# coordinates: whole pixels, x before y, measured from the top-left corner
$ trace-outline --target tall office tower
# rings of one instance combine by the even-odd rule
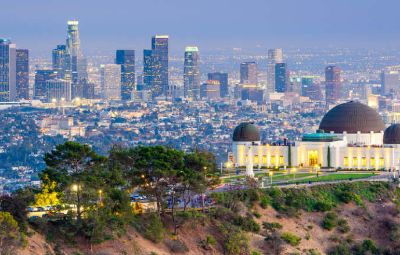
[[[339,99],[340,99],[341,95],[341,80],[340,75],[341,71],[339,67],[335,66],[327,66],[325,70],[325,85],[326,103],[329,104],[336,104]]]
[[[227,73],[215,72],[213,73],[208,73],[208,80],[215,80],[219,81],[220,85],[220,97],[229,97],[229,90],[228,79],[228,75]]]
[[[121,66],[121,99],[124,100],[129,100],[133,99],[132,96],[135,90],[135,51],[133,50],[117,50],[116,53],[116,64],[122,65]]]
[[[101,66],[101,80],[102,98],[108,100],[120,100],[121,98],[121,69],[120,65],[116,64],[107,64]]]
[[[184,60],[184,97],[196,100],[200,99],[200,78],[199,55],[199,51],[197,47],[193,46],[191,47],[186,47],[185,51]]]
[[[263,89],[256,87],[258,86],[252,85],[245,85],[245,86],[241,88],[240,95],[241,100],[247,100],[251,101],[256,102],[261,105],[264,101],[264,93]]]
[[[30,99],[29,90],[29,51],[26,49],[17,49],[16,52],[16,85],[17,99],[26,99],[26,100]]]
[[[400,91],[400,80],[399,82],[400,77],[399,72],[396,70],[390,70],[390,68],[387,68],[381,72],[381,94],[384,95],[389,95],[393,93],[396,94]]]
[[[60,100],[67,101],[71,101],[71,81],[67,80],[59,79],[54,79],[46,81],[47,102],[62,101]]]
[[[270,49],[269,51],[268,49],[267,68],[267,92],[270,93],[274,92],[276,87],[275,84],[275,65],[278,63],[283,63],[283,53],[282,49]]]
[[[57,78],[57,72],[53,70],[36,70],[35,73],[34,91],[34,95],[33,98],[39,100],[43,101],[43,102],[47,100],[47,86],[46,82],[50,80],[53,80]]]
[[[10,40],[6,39],[0,39],[0,102],[6,102],[15,100],[17,95],[16,90],[16,48],[15,44],[12,44]]]
[[[81,97],[82,89],[83,85],[87,80],[88,75],[87,74],[87,64],[86,60],[83,56],[81,49],[79,33],[79,21],[68,21],[67,26],[67,33],[66,46],[67,52],[70,57],[70,63],[72,87],[72,96],[73,98],[77,97]]]
[[[289,71],[288,71],[286,63],[277,63],[275,66],[275,91],[278,92],[283,93],[288,91],[289,83]]]
[[[208,80],[206,83],[202,84],[200,94],[202,98],[207,99],[216,99],[220,98],[220,84],[218,80]]]
[[[316,83],[312,77],[303,77],[301,80],[301,95],[305,97],[309,97],[312,100],[321,100],[322,98],[322,94],[320,86]]]
[[[161,96],[168,96],[169,91],[168,66],[168,35],[157,35],[152,37],[152,50],[144,50],[143,56],[144,56],[143,63],[144,61],[144,82],[146,89],[151,91],[153,98]]]
[[[243,84],[253,84],[257,85],[258,83],[257,70],[257,66],[256,62],[244,62],[240,64],[240,83]]]
[[[68,53],[66,45],[57,45],[57,47],[56,48],[52,50],[52,66],[53,70],[57,72],[57,74],[58,78],[62,79],[71,80],[71,65],[70,61],[71,59],[69,54]]]

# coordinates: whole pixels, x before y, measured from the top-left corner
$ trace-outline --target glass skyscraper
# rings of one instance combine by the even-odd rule
[[[220,97],[228,97],[229,95],[228,75],[228,73],[215,72],[213,73],[208,73],[208,80],[215,80],[219,81],[220,85]]]
[[[14,44],[12,44],[10,40],[6,39],[0,39],[0,102],[5,102],[12,101],[16,99],[16,48]]]
[[[200,77],[199,56],[199,52],[198,47],[192,46],[190,47],[186,47],[185,51],[184,60],[184,97],[196,100],[200,99]]]
[[[289,83],[289,72],[288,72],[286,63],[277,63],[275,66],[275,91],[278,92],[282,93],[287,92]]]
[[[168,57],[169,57],[168,50],[168,41],[169,37],[166,35],[157,35],[152,37],[152,50],[144,50],[144,60],[143,58],[144,66],[144,84],[146,88],[151,91],[153,98],[161,96],[169,96],[169,75],[168,70],[169,66]]]
[[[341,71],[339,67],[335,66],[327,66],[325,70],[325,79],[326,99],[326,103],[329,104],[336,104],[339,99],[340,99],[341,95],[341,80],[340,75]]]
[[[45,101],[47,100],[48,93],[47,92],[47,81],[56,79],[57,77],[57,72],[53,70],[36,70],[35,74],[34,91],[34,99]]]
[[[30,98],[29,91],[29,51],[26,49],[17,49],[16,52],[16,85],[17,99],[26,99],[26,100]]]
[[[257,85],[258,83],[257,65],[256,62],[244,62],[240,64],[240,83],[243,84],[248,84]]]
[[[122,65],[121,66],[121,99],[124,100],[130,100],[132,99],[132,95],[135,89],[135,51],[133,50],[117,50],[116,53],[116,64]]]
[[[71,80],[71,69],[70,56],[68,53],[66,45],[57,45],[57,46],[52,52],[52,66],[53,70],[57,72],[57,74],[58,78],[67,80]]]

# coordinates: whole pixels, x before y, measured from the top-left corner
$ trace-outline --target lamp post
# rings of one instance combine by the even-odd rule
[[[104,192],[100,189],[98,190],[99,196],[99,204],[102,205],[102,194]]]

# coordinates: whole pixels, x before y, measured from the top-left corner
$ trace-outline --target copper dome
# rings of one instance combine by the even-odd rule
[[[260,134],[258,129],[254,124],[250,123],[241,123],[234,129],[233,136],[233,141],[236,142],[249,142],[260,141]]]

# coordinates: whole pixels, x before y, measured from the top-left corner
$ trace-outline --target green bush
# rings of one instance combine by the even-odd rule
[[[337,213],[329,212],[325,215],[325,216],[322,222],[322,226],[324,229],[331,230],[335,227],[337,226],[338,222],[338,218],[336,214]]]
[[[292,246],[296,246],[300,244],[301,240],[302,239],[294,234],[287,232],[285,232],[281,234],[281,238],[286,242]]]
[[[337,222],[337,229],[342,233],[346,233],[350,231],[350,226],[349,226],[347,221],[344,219],[339,219]]]
[[[161,242],[163,239],[166,231],[162,221],[159,215],[155,213],[151,213],[153,214],[144,215],[136,218],[133,223],[135,228],[137,229],[139,233],[142,233],[145,238],[157,243]]]
[[[224,224],[221,223],[217,225],[221,233],[223,238],[223,242],[224,254],[233,255],[241,254],[245,254],[249,253],[249,240],[246,234],[239,228],[233,225],[226,222],[222,223]]]
[[[179,240],[167,240],[165,243],[168,248],[169,248],[171,252],[176,253],[185,253],[189,251],[188,246],[187,248],[186,244]]]
[[[276,222],[263,222],[262,224],[264,229],[270,232],[273,232],[279,229],[282,229],[283,226],[280,223]]]
[[[249,232],[259,233],[260,228],[259,224],[252,219],[253,218],[247,217],[237,216],[237,217],[233,219],[233,224],[238,226],[243,230]]]
[[[211,246],[217,245],[215,244],[217,243],[215,239],[212,235],[207,235],[206,239],[206,243]]]
[[[351,247],[346,243],[342,243],[334,247],[329,250],[328,255],[352,255]]]

